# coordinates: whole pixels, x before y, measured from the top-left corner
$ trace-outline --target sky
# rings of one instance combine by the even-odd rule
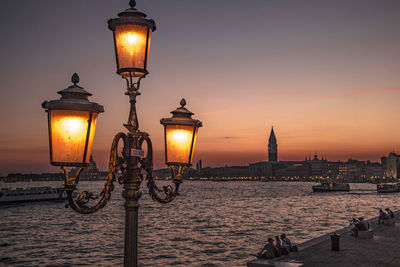
[[[163,128],[159,121],[179,106],[180,98],[186,98],[187,106],[205,126],[199,129],[194,161],[202,159],[204,166],[246,165],[250,163],[267,160],[267,141],[272,125],[277,136],[279,160],[302,160],[307,155],[326,155],[329,160],[345,160],[349,158],[376,161],[393,150],[400,153],[400,52],[400,0],[249,0],[245,1],[231,0],[137,0],[137,8],[156,21],[157,30],[153,33],[148,67],[150,74],[142,81],[141,94],[137,100],[140,129],[149,133],[153,143],[155,168],[164,168]],[[116,73],[112,33],[107,27],[107,20],[128,7],[128,0],[0,0],[0,123],[0,176],[12,172],[54,172],[60,170],[49,164],[47,117],[40,104],[45,100],[59,99],[57,92],[69,86],[72,73],[77,72],[80,76],[80,85],[93,94],[90,100],[102,104],[106,112],[99,115],[93,151],[94,159],[102,170],[106,169],[112,139],[117,132],[126,131],[122,124],[126,122],[129,109],[128,98],[124,95],[125,83]]]

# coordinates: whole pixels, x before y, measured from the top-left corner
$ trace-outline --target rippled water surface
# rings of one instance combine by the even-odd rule
[[[322,193],[312,193],[312,183],[260,182],[205,182],[187,181],[181,185],[181,194],[174,202],[164,205],[153,202],[147,195],[147,188],[143,185],[139,222],[139,266],[245,266],[247,261],[253,259],[268,237],[278,235],[284,232],[294,241],[299,243],[346,226],[349,218],[357,216],[376,217],[378,207],[390,207],[394,210],[399,209],[398,194],[378,195],[375,190],[376,186],[369,184],[351,184],[352,192]],[[47,202],[0,206],[0,265],[25,266],[119,266],[123,264],[124,210],[122,206],[121,186],[114,191],[112,199],[104,209],[92,215],[81,215],[65,208],[63,203]],[[85,182],[80,187],[100,188],[102,183]],[[33,186],[33,184],[0,184],[2,188],[7,186]],[[49,185],[44,183],[34,183],[35,186]],[[52,181],[53,186],[60,185]]]

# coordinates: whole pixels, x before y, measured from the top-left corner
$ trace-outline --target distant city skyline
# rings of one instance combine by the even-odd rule
[[[268,160],[268,135],[273,124],[278,143],[279,160],[303,160],[306,155],[321,154],[334,161],[352,159],[377,161],[391,151],[400,152],[400,124],[398,120],[400,112],[400,52],[400,1],[394,0],[326,0],[272,1],[258,0],[244,1],[222,0],[218,1],[172,0],[168,1],[138,0],[137,7],[156,21],[157,29],[152,36],[148,77],[142,81],[141,95],[137,100],[140,128],[152,136],[155,168],[162,168],[164,164],[163,128],[159,121],[177,107],[182,96],[187,100],[187,106],[204,125],[199,131],[193,162],[202,159],[204,166],[246,165],[250,163]],[[106,169],[112,140],[115,133],[126,130],[121,125],[127,121],[128,99],[124,94],[125,84],[116,73],[112,35],[106,25],[107,20],[128,6],[128,0],[85,0],[54,1],[50,0],[22,1],[2,0],[0,4],[0,31],[4,37],[0,46],[0,76],[1,80],[0,101],[0,173],[60,171],[50,165],[46,115],[40,105],[42,101],[59,98],[56,92],[70,86],[70,76],[76,71],[81,77],[80,85],[93,94],[90,99],[105,106],[105,114],[100,114],[93,148],[93,156],[100,169]]]

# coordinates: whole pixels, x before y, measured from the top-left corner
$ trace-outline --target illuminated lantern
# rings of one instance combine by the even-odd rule
[[[135,9],[136,1],[130,1],[130,8],[118,14],[118,18],[108,20],[108,28],[113,31],[114,37],[114,42],[117,66],[117,73],[125,78],[139,77],[148,74],[147,68],[149,51],[150,46],[151,32],[156,30],[155,22],[150,19],[146,19],[147,15]]]
[[[99,113],[104,112],[104,107],[87,99],[91,94],[78,85],[79,77],[76,73],[72,77],[73,85],[63,90],[58,92],[62,97],[58,100],[45,101],[41,104],[48,114],[49,146],[50,144],[50,161],[53,166],[86,166],[89,164],[96,125],[97,118]]]
[[[163,126],[164,124],[165,142],[165,156],[167,166],[173,165],[182,166],[191,166],[196,139],[198,128],[202,126],[202,122],[191,118],[194,114],[184,107],[186,103],[185,99],[182,99],[180,103],[182,106],[171,112],[174,115],[170,118],[165,118],[160,121]]]

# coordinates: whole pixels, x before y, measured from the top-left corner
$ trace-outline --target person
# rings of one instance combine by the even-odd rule
[[[259,257],[267,259],[271,259],[274,258],[275,254],[275,252],[276,248],[274,244],[274,240],[273,239],[269,237],[267,241],[268,241],[266,245],[263,248],[258,254]]]
[[[387,217],[390,218],[394,218],[394,213],[388,208],[384,209],[386,210]]]
[[[288,253],[291,252],[297,252],[298,250],[298,248],[296,244],[291,242],[292,241],[288,238],[287,238],[285,233],[284,232],[281,236],[282,244],[282,248],[284,245],[287,249],[288,247]]]
[[[285,233],[281,234],[280,238],[282,241],[282,247],[283,251],[287,252],[287,255],[291,250],[292,244],[290,240],[290,239],[287,238]]]
[[[278,237],[280,236],[275,236],[275,245],[276,249],[275,252],[275,256],[278,257],[282,256],[282,254],[287,255],[283,250],[280,238]]]
[[[365,221],[363,217],[359,217],[358,220],[359,218],[359,230],[362,231],[367,231],[369,228],[369,224],[366,220]]]
[[[388,216],[388,214],[382,211],[384,210],[380,209],[379,210],[379,217],[378,222],[379,226],[382,222],[383,225],[384,221],[385,220],[386,220],[390,218],[390,216]]]
[[[353,218],[350,222],[350,226],[352,226],[351,230],[352,232],[352,234],[351,235],[355,237],[358,237],[358,233],[359,229],[358,231],[359,226],[357,226],[361,223],[355,218]]]

